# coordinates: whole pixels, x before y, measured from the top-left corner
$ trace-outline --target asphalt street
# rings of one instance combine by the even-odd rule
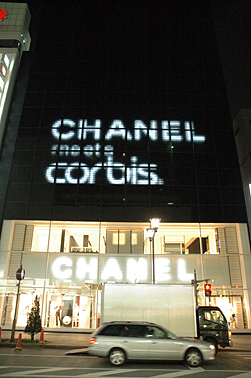
[[[191,368],[182,362],[148,361],[131,361],[127,363],[122,367],[112,367],[107,359],[101,359],[87,355],[87,350],[90,333],[78,333],[48,332],[44,333],[44,344],[32,344],[28,341],[30,336],[22,332],[16,331],[15,338],[17,339],[21,332],[22,337],[22,351],[16,351],[17,340],[10,342],[11,331],[1,331],[0,356],[0,377],[23,378],[59,378],[69,378],[73,377],[90,378],[170,378],[182,377],[201,378],[251,378],[251,370],[250,366],[251,354],[251,334],[233,334],[234,348],[220,348],[217,357],[214,361],[205,362],[199,368]],[[40,333],[35,336],[36,341],[40,341]]]
[[[76,333],[54,332],[44,332],[44,347],[48,347],[70,349],[88,348],[88,343],[91,333]],[[232,337],[234,346],[231,348],[225,348],[226,350],[233,351],[251,351],[251,333],[245,334],[241,333],[239,334],[233,334]],[[16,331],[15,336],[15,342],[13,343],[10,342],[11,333],[10,329],[9,331],[1,330],[1,341],[0,346],[11,346],[16,347],[18,337],[21,332],[22,336],[22,347],[29,346],[32,344],[24,342],[27,340],[30,340],[30,336],[23,332]],[[40,334],[35,335],[35,340],[40,340]],[[35,348],[35,346],[40,344],[33,344]]]

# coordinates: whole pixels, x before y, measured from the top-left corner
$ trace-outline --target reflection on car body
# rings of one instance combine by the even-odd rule
[[[109,358],[112,365],[121,365],[127,360],[135,360],[139,359],[146,360],[184,360],[190,366],[195,367],[200,365],[202,361],[214,360],[215,356],[215,347],[203,341],[178,338],[174,334],[163,327],[153,323],[143,322],[125,322],[115,322],[105,323],[90,337],[89,344],[88,353],[93,356]]]

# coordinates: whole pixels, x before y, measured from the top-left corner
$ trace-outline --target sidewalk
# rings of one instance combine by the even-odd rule
[[[91,333],[74,333],[44,332],[44,339],[45,343],[41,345],[42,344],[36,343],[28,343],[24,341],[30,340],[30,336],[26,333],[19,331],[15,331],[15,342],[10,342],[11,335],[11,331],[4,331],[2,330],[1,334],[1,338],[2,342],[0,343],[0,347],[11,346],[16,347],[18,337],[21,332],[22,336],[22,348],[39,347],[69,349],[87,348],[89,340]],[[34,339],[40,341],[40,333],[34,336]]]
[[[22,335],[22,348],[38,347],[49,348],[57,348],[70,350],[75,349],[87,349],[91,333],[74,333],[44,332],[44,338],[45,344],[33,343],[26,343],[25,340],[30,340],[30,336],[24,332],[16,331],[15,336],[15,342],[10,342],[11,331],[1,331],[1,340],[0,347],[16,347],[17,339],[20,332]],[[231,348],[219,348],[219,350],[226,351],[240,351],[251,352],[251,334],[233,334],[232,337],[234,346]],[[35,335],[35,340],[40,340],[40,334]]]

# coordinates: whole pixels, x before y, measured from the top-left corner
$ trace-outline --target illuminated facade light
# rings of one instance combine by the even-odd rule
[[[7,18],[7,11],[4,9],[0,9],[0,21],[3,21],[3,19]]]
[[[4,77],[6,76],[6,71],[7,73],[6,69],[4,65],[2,65],[1,71]]]
[[[3,90],[4,85],[4,81],[2,77],[0,75],[0,89]]]
[[[9,68],[10,61],[6,53],[4,56],[4,62],[7,68],[8,66]]]

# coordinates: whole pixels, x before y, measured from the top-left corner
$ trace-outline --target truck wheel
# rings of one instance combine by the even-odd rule
[[[114,365],[119,366],[123,365],[126,359],[125,353],[122,349],[118,348],[113,348],[115,349],[112,349],[109,355],[109,359],[111,364]]]
[[[218,352],[218,345],[217,340],[216,342],[213,338],[209,338],[209,339],[204,340],[215,347],[215,356]]]
[[[202,361],[202,357],[200,352],[199,350],[195,348],[190,348],[186,353],[185,357],[185,361],[188,365],[192,367],[196,367],[200,365]]]

